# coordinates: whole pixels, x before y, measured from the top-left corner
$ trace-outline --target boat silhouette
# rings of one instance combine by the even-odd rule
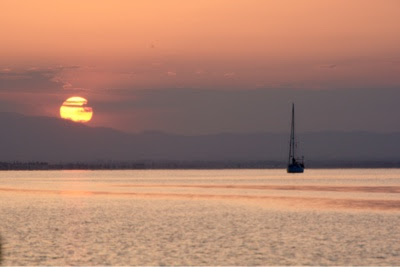
[[[287,170],[288,173],[303,173],[304,171],[304,157],[300,158],[302,159],[296,158],[296,152],[297,144],[295,140],[295,118],[294,103],[292,103],[292,108],[291,129],[289,150],[289,154]]]

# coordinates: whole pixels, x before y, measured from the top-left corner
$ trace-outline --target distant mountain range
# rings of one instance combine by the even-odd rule
[[[53,163],[92,162],[174,162],[183,167],[190,162],[201,162],[206,165],[217,162],[251,164],[257,162],[256,166],[279,167],[285,166],[287,159],[289,133],[253,133],[243,134],[227,133],[190,136],[164,133],[160,132],[126,133],[108,128],[96,128],[56,118],[46,117],[31,117],[13,113],[0,113],[0,161],[5,162],[21,161],[19,162],[38,161]],[[342,132],[313,132],[299,134],[299,148],[305,157],[306,166],[314,167],[323,166],[343,167],[361,166],[371,164],[375,166],[400,166],[400,133]]]

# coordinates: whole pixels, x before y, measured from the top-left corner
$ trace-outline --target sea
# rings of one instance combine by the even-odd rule
[[[304,174],[288,174],[282,169],[226,170],[146,170],[80,171],[0,171],[0,211],[1,265],[208,265],[396,265],[400,265],[400,169],[306,169]]]

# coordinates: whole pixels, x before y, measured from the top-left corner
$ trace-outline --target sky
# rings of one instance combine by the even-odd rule
[[[397,101],[400,97],[400,1],[396,0],[187,0],[108,1],[48,0],[1,0],[0,7],[0,112],[17,112],[27,115],[59,117],[59,108],[66,99],[73,96],[85,97],[93,111],[93,118],[87,125],[109,127],[129,132],[158,131],[185,134],[203,134],[223,132],[289,132],[291,103],[296,102],[297,128],[301,131],[364,131],[387,132],[400,131],[400,106]]]

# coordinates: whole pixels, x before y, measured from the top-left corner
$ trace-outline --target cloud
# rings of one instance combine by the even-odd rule
[[[393,89],[343,89],[319,91],[310,89],[264,89],[227,91],[184,88],[184,89],[136,90],[131,96],[127,95],[113,100],[92,101],[92,105],[98,110],[101,110],[107,114],[113,114],[116,118],[130,116],[134,117],[136,123],[128,123],[110,124],[110,126],[128,131],[158,130],[167,132],[191,134],[200,134],[224,132],[285,132],[289,130],[290,108],[290,103],[295,102],[298,109],[299,125],[299,131],[320,131],[327,130],[350,131],[360,130],[375,131],[400,131],[400,124],[393,124],[400,112],[397,100],[400,96],[399,90]]]
[[[178,74],[176,72],[172,71],[168,71],[166,74],[169,76],[175,76]]]
[[[79,69],[79,66],[56,66],[54,67],[45,68],[35,67],[31,67],[24,69],[20,69],[2,68],[0,71],[0,92],[53,92],[56,90],[60,90],[77,89],[73,88],[72,84],[64,79],[62,73],[66,71],[74,70]]]
[[[317,67],[324,69],[334,69],[338,66],[335,64],[322,64],[324,65],[320,65]]]
[[[199,69],[195,71],[195,74],[198,75],[202,75],[206,73],[203,69]]]
[[[232,77],[236,75],[234,72],[227,72],[222,75],[225,77]]]
[[[4,72],[4,73],[8,72],[12,70],[11,68],[6,67],[1,69],[0,68],[0,73]]]

